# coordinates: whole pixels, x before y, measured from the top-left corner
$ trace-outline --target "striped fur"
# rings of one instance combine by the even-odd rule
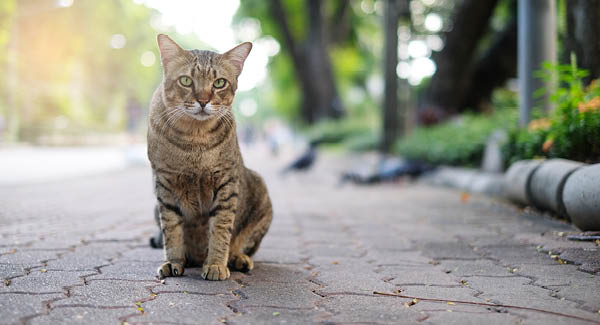
[[[237,79],[252,45],[244,43],[224,54],[197,50],[187,51],[182,49],[165,35],[159,35],[159,44],[164,75],[163,81],[154,93],[150,108],[148,135],[148,154],[153,170],[154,189],[157,197],[157,215],[164,241],[165,263],[159,267],[158,273],[161,277],[182,275],[185,266],[203,266],[203,277],[210,280],[224,280],[230,276],[228,265],[236,270],[245,271],[253,269],[252,255],[257,249],[270,224],[272,217],[272,208],[265,184],[259,175],[245,167],[239,149],[231,107],[237,86]],[[189,76],[194,81],[191,87],[184,86],[180,81],[180,76]],[[212,86],[217,78],[223,78],[227,81],[225,87],[218,89]],[[199,103],[206,103],[202,110]]]

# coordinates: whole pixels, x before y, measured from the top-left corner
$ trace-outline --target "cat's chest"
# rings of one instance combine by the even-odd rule
[[[214,192],[215,184],[212,176],[207,173],[199,173],[197,174],[179,175],[174,182],[180,207],[185,215],[192,216],[207,214],[210,210],[214,201]]]

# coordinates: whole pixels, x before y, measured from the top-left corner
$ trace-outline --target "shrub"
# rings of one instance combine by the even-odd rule
[[[546,80],[555,80],[559,83],[555,91],[544,90],[550,95],[550,100],[556,105],[553,111],[549,116],[539,118],[531,121],[527,128],[512,128],[509,133],[509,140],[503,150],[509,163],[522,159],[527,159],[540,157],[553,158],[564,158],[591,163],[600,162],[600,84],[598,80],[593,81],[587,88],[583,86],[582,78],[588,75],[587,71],[578,69],[573,57],[571,65],[559,65],[545,64],[545,70],[539,75]]]
[[[457,118],[432,127],[415,129],[412,133],[398,141],[395,146],[395,152],[406,158],[420,160],[433,164],[476,166],[480,164],[487,140],[494,130],[516,123],[517,113],[514,102],[514,98],[503,95],[495,96],[497,108],[494,112],[479,114],[467,113]]]

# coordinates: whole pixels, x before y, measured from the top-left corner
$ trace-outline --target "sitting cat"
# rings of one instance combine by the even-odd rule
[[[158,40],[163,70],[163,80],[154,93],[150,106],[148,134],[148,156],[152,166],[154,186],[157,202],[156,210],[163,238],[157,238],[156,243],[163,242],[166,261],[157,270],[159,277],[182,276],[185,266],[202,266],[202,277],[209,280],[225,280],[231,275],[228,266],[235,270],[246,271],[254,269],[251,257],[256,251],[272,220],[272,208],[265,184],[259,175],[245,167],[239,149],[232,109],[232,104],[237,86],[237,80],[242,70],[244,62],[252,47],[251,43],[243,43],[223,54],[202,50],[184,50],[167,36],[160,34]]]

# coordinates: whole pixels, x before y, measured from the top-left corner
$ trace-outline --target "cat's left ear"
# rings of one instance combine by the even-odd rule
[[[252,48],[252,43],[248,42],[244,42],[225,53],[222,55],[235,67],[237,75],[241,73],[244,63]]]

